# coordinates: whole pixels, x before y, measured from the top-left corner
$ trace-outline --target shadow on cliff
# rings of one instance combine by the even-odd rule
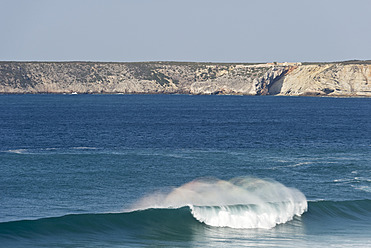
[[[282,74],[275,78],[274,79],[271,83],[267,85],[267,94],[270,95],[275,95],[280,94],[283,86],[284,81],[286,76],[297,68],[299,67],[297,66],[291,66],[287,68],[289,69],[284,70]]]
[[[281,76],[277,79],[273,81],[269,86],[268,84],[268,95],[276,95],[280,93],[281,93],[281,91],[283,84],[285,76],[283,76],[285,75]]]

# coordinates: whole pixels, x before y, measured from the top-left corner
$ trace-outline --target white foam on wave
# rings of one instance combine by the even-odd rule
[[[193,216],[199,221],[212,226],[220,227],[243,228],[261,228],[268,229],[272,228],[278,224],[281,224],[286,222],[292,220],[294,215],[301,215],[304,211],[304,206],[306,210],[306,204],[301,204],[290,202],[281,202],[277,203],[263,203],[251,205],[237,205],[213,207],[191,206]]]
[[[72,149],[79,150],[95,150],[98,148],[94,147],[72,147]]]
[[[371,193],[371,188],[370,186],[362,185],[351,185],[352,188],[366,192]]]
[[[29,151],[26,149],[15,149],[11,150],[7,150],[6,152],[10,153],[23,154],[27,153]]]
[[[186,206],[190,207],[192,214],[197,220],[211,226],[238,228],[271,228],[278,224],[284,223],[293,219],[295,215],[299,216],[307,210],[307,200],[303,193],[296,189],[287,187],[280,183],[273,180],[258,179],[258,178],[241,177],[232,179],[228,181],[216,179],[200,179],[192,181],[177,188],[172,189],[169,193],[155,193],[143,198],[134,205],[132,210],[140,210],[152,208],[178,208]]]

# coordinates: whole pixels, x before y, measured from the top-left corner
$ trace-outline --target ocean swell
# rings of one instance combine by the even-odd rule
[[[284,222],[286,218],[290,218],[290,214],[285,215],[280,210],[290,208],[268,203],[273,213],[267,214],[268,211],[257,205],[238,205],[211,207],[207,206],[188,206],[175,209],[148,209],[122,213],[88,214],[77,214],[31,220],[24,220],[5,222],[0,222],[0,241],[39,239],[43,237],[49,237],[53,239],[57,237],[70,239],[74,236],[79,239],[92,235],[102,238],[115,238],[126,241],[142,238],[149,239],[182,239],[187,236],[202,232],[207,226],[199,222],[207,222],[218,221],[208,226],[224,226],[220,221],[227,220],[229,225],[234,224],[238,227],[244,225],[257,226],[267,223]],[[305,226],[309,229],[317,229],[327,225],[327,228],[336,228],[340,225],[364,226],[366,229],[371,219],[371,200],[358,200],[337,202],[331,201],[321,201],[309,202],[309,211],[300,218],[293,218],[297,226]],[[282,220],[266,221],[273,216],[278,216]],[[199,215],[206,220],[195,220]],[[247,231],[252,230],[245,227],[241,231]],[[260,224],[257,220],[261,217]]]

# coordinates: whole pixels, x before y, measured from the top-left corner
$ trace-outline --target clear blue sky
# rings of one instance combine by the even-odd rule
[[[7,61],[143,61],[199,61],[222,62],[314,61],[334,61],[356,59],[371,59],[371,0],[184,0],[0,0],[0,61]]]

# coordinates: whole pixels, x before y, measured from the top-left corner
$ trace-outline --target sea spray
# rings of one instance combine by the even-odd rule
[[[271,228],[278,224],[284,223],[293,219],[295,215],[299,216],[307,210],[307,203],[306,198],[303,193],[296,189],[287,187],[280,183],[273,180],[253,178],[249,177],[238,177],[228,181],[216,179],[196,179],[177,188],[173,188],[169,193],[153,193],[143,198],[133,205],[132,210],[140,210],[154,208],[180,208],[185,206],[189,206],[195,219],[208,225],[212,226],[238,228]]]

